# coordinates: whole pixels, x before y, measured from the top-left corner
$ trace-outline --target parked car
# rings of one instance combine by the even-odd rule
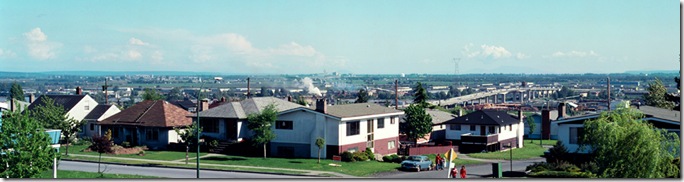
[[[414,169],[418,171],[425,170],[431,170],[432,168],[432,163],[427,156],[417,155],[413,155],[415,156],[410,156],[405,160],[401,162],[401,166],[403,169],[412,170]]]

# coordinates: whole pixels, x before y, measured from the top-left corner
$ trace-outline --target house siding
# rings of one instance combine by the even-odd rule
[[[307,144],[287,143],[271,142],[270,145],[270,150],[269,150],[272,156],[283,157],[291,157],[304,158],[308,158],[312,156],[313,155],[317,157],[318,153],[317,152],[312,154],[310,151],[311,145]],[[279,153],[279,148],[282,148],[280,147],[285,147],[290,148],[293,150],[291,154],[283,153]],[[326,154],[322,151],[321,153],[322,157]]]
[[[572,153],[576,152],[581,153],[588,153],[590,147],[586,146],[585,150],[580,151],[578,150],[580,146],[576,144],[571,144],[569,143],[570,139],[570,128],[573,127],[583,127],[583,124],[561,124],[563,125],[559,125],[558,132],[558,141],[562,142],[563,144],[566,148],[568,152]]]
[[[72,108],[67,112],[67,116],[68,118],[72,118],[79,121],[82,121],[98,104],[94,99],[87,95],[83,97],[81,101],[80,101]],[[88,106],[88,110],[85,110],[85,106]]]

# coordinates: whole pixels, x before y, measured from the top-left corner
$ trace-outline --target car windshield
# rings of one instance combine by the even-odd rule
[[[421,161],[421,157],[418,156],[414,156],[409,159],[412,161]]]

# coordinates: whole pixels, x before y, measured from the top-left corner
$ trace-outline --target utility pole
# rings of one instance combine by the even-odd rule
[[[196,141],[197,146],[196,157],[196,166],[197,178],[200,178],[200,129],[199,131],[200,125],[200,112],[199,108],[202,106],[199,104],[202,104],[200,100],[201,100],[201,96],[202,88],[204,83],[202,81],[198,92],[197,101],[196,113],[197,115],[197,127],[194,129],[196,129],[197,143]]]
[[[108,78],[106,76],[105,78],[105,85],[102,86],[102,90],[104,91],[105,96],[105,100],[104,104],[107,105],[108,103],[108,87],[111,86],[107,84],[107,82]]]

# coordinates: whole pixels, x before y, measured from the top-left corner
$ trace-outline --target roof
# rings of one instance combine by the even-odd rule
[[[186,110],[193,107],[196,107],[196,104],[190,100],[177,100],[169,102],[171,103],[182,108]]]
[[[681,122],[681,117],[680,119],[681,114],[680,111],[665,109],[655,107],[651,106],[640,106],[638,110],[642,112],[647,117],[652,117],[677,122]]]
[[[449,120],[456,118],[457,116],[451,113],[438,110],[426,110],[427,113],[431,116],[433,125],[438,125]],[[401,119],[400,117],[400,122],[405,122],[404,117],[404,115],[402,115]]]
[[[43,98],[46,97],[50,98],[55,101],[53,102],[56,104],[63,107],[67,113],[87,95],[41,95],[41,96],[32,103],[31,103],[27,109],[30,110],[34,110],[32,109],[38,106],[43,105],[44,105]]]
[[[99,124],[106,125],[131,125],[136,126],[159,127],[167,127],[186,126],[192,124],[192,118],[185,117],[191,113],[167,101],[159,100],[154,101],[150,100],[146,100],[130,107],[99,122]]]
[[[304,106],[281,99],[273,97],[256,97],[237,102],[228,102],[207,110],[203,111],[199,113],[201,117],[226,118],[246,119],[249,114],[261,112],[266,106],[273,103],[276,107],[276,111],[280,112]]]
[[[105,105],[101,104],[99,105],[98,105],[93,109],[90,111],[88,115],[86,115],[84,119],[87,120],[96,120],[100,118],[106,111],[112,107],[116,107],[112,105]]]
[[[592,114],[580,115],[562,118],[556,121],[557,124],[579,124],[583,123],[588,120],[595,119],[599,117],[600,117],[600,113],[596,113]]]
[[[403,113],[402,111],[391,108],[385,107],[377,104],[367,103],[356,103],[358,104],[353,104],[335,105],[327,106],[326,113],[333,116],[341,118],[345,118],[361,116],[396,113],[399,114]]]
[[[489,110],[479,110],[469,114],[446,121],[445,124],[466,124],[489,125],[497,125],[501,126],[511,124],[519,123],[520,121],[514,118],[510,115],[505,112],[501,111]]]

